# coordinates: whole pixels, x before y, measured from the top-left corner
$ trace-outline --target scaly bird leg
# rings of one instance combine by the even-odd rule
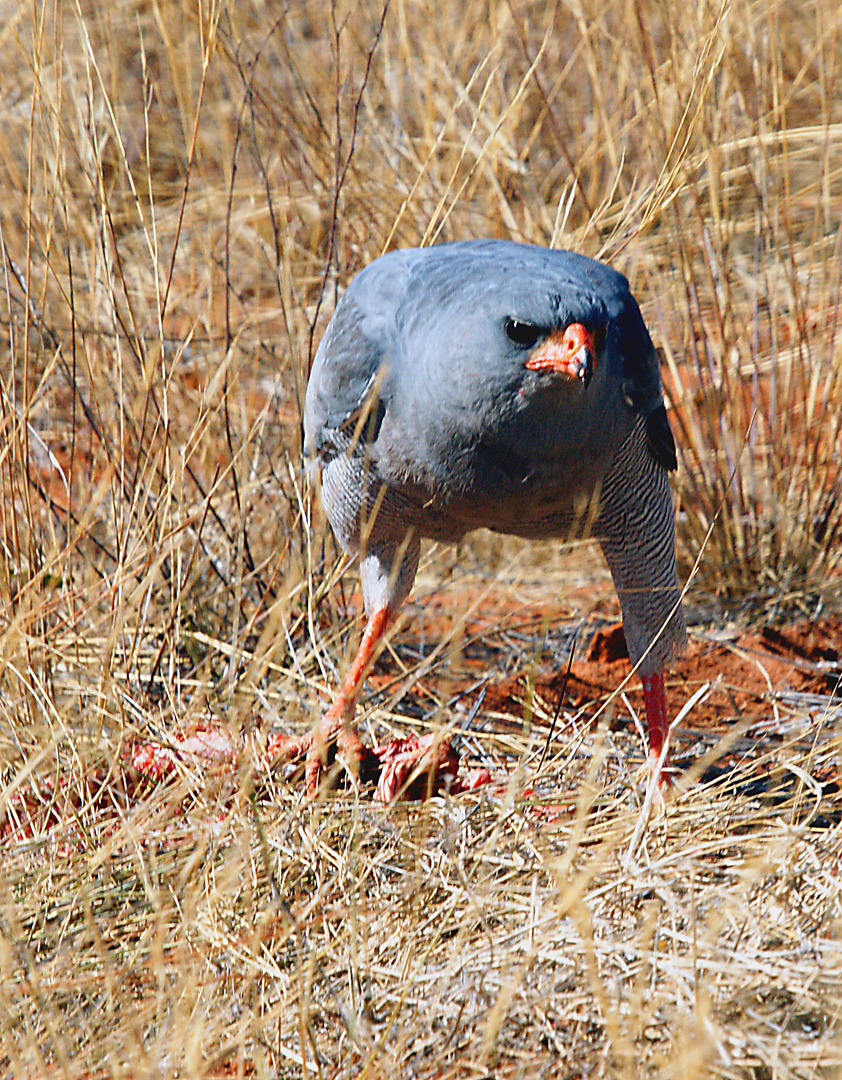
[[[664,677],[662,671],[642,675],[648,731],[649,751],[648,759],[650,769],[654,776],[657,771],[660,757],[669,733]],[[658,789],[671,786],[671,779],[666,768],[670,762],[668,749],[662,767],[657,776]]]
[[[331,707],[312,730],[308,738],[310,744],[307,756],[305,774],[308,794],[315,794],[328,765],[328,748],[333,741],[349,765],[360,765],[361,745],[353,722],[357,700],[368,668],[374,656],[377,646],[384,634],[392,617],[392,611],[387,605],[374,610],[368,619],[357,653],[340,691]]]

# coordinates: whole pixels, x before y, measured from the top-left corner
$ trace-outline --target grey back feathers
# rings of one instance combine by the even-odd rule
[[[674,519],[667,470],[676,467],[675,449],[662,399],[658,360],[626,278],[611,268],[580,255],[502,241],[475,241],[393,252],[374,261],[347,287],[317,352],[305,402],[305,448],[321,462],[323,505],[343,547],[360,553],[367,611],[388,604],[394,611],[412,588],[421,536],[453,542],[476,527],[533,538],[591,532],[600,540],[620,597],[632,661],[649,651],[641,669],[654,670],[685,635],[675,570]],[[526,368],[525,361],[535,343],[573,323],[581,323],[598,343],[590,383]]]

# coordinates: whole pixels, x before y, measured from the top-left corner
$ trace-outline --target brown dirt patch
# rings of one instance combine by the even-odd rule
[[[592,633],[587,624],[579,628],[573,662],[566,661],[576,633],[572,630],[563,648],[547,645],[546,627],[563,637],[566,628],[555,621],[562,611],[542,608],[518,613],[516,621],[504,619],[489,633],[489,609],[484,603],[477,619],[468,619],[459,645],[400,700],[399,711],[423,717],[434,703],[444,704],[442,720],[453,719],[447,704],[457,701],[472,719],[465,729],[516,732],[525,722],[561,731],[560,716],[575,713],[578,724],[586,726],[609,705],[613,729],[634,729],[624,701],[609,701],[627,678],[622,694],[639,716],[643,716],[643,696],[637,677],[632,675],[620,624],[609,624]],[[740,725],[739,750],[745,753],[745,737],[750,734],[757,752],[783,737],[809,738],[812,725],[842,705],[842,616],[830,615],[816,621],[802,621],[785,628],[692,630],[686,653],[670,665],[667,680],[668,706],[673,717],[699,688],[709,683],[708,695],[694,707],[673,736],[674,756],[681,766],[689,766],[702,745],[712,746],[718,737]],[[393,662],[384,656],[369,681],[369,689],[391,692],[399,685]],[[404,658],[419,646],[409,626],[395,638],[395,650]],[[435,632],[445,628],[439,612],[425,612],[428,651],[435,647]]]

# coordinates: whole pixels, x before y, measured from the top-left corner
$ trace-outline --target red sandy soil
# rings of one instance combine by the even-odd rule
[[[808,694],[839,699],[834,703],[842,705],[840,650],[842,646],[842,618],[834,616],[811,622],[800,622],[784,629],[765,628],[759,632],[734,632],[692,640],[684,655],[671,665],[666,691],[673,716],[697,688],[708,681],[714,684],[709,695],[692,710],[692,727],[721,731],[734,720],[758,720],[771,718],[770,702],[778,694]],[[531,676],[536,691],[548,701],[555,702],[561,691],[565,701],[578,707],[607,697],[631,671],[620,624],[595,633],[584,660],[574,662],[568,675],[563,671],[539,671]],[[526,678],[518,673],[488,687],[484,706],[504,712],[521,713]],[[632,678],[625,692],[634,706],[642,711],[644,699],[636,678]]]
[[[670,665],[667,676],[668,712],[674,717],[696,691],[709,683],[707,695],[695,705],[672,736],[672,759],[679,773],[692,765],[702,750],[712,749],[721,737],[739,725],[742,737],[725,747],[705,774],[708,778],[728,772],[737,760],[759,756],[782,738],[812,741],[823,718],[842,708],[842,616],[830,615],[815,621],[800,621],[782,629],[693,631],[685,654]],[[556,716],[554,740],[563,739],[564,715],[577,714],[577,723],[585,727],[632,672],[620,623],[597,630],[581,657],[568,666],[562,657],[542,655],[506,674],[494,675],[495,664],[500,668],[512,660],[511,645],[505,634],[489,635],[488,628],[467,622],[464,640],[478,636],[474,646],[464,645],[457,662],[440,674],[427,674],[417,688],[447,702],[462,694],[461,709],[469,714],[480,693],[484,695],[472,726],[488,731],[518,731],[528,713],[533,726],[548,729]],[[519,623],[526,636],[558,625],[558,619],[531,608]],[[622,690],[639,717],[643,717],[643,695],[637,675],[632,675]],[[612,710],[612,726],[634,730],[626,707],[616,700]],[[400,680],[383,675],[383,661],[369,680],[369,688],[393,689]],[[838,767],[831,776],[821,776],[822,784],[838,782]],[[821,737],[828,737],[839,722],[834,716]],[[437,641],[427,621],[427,642]],[[401,649],[401,634],[397,635],[395,648]]]

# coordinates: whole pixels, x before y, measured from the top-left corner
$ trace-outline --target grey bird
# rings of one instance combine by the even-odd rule
[[[355,704],[378,643],[413,586],[422,537],[452,543],[478,527],[526,538],[594,536],[600,543],[618,593],[630,657],[642,677],[647,715],[650,767],[656,771],[668,732],[663,667],[686,638],[676,571],[674,514],[668,472],[676,468],[676,452],[663,401],[658,357],[625,277],[610,267],[580,254],[505,241],[477,240],[389,252],[359,273],[342,296],[318,349],[306,390],[304,450],[321,464],[323,505],[340,545],[359,556],[367,624],[355,659],[334,703],[308,737],[307,784],[311,792],[318,789],[333,742],[349,761],[360,758],[354,723]]]

